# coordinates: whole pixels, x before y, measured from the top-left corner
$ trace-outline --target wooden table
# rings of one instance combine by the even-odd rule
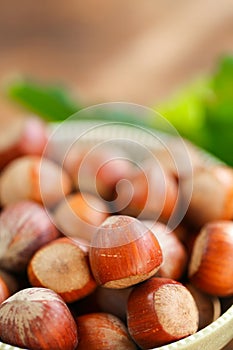
[[[38,2],[27,0],[0,0],[0,80],[2,84],[13,76],[19,74],[27,75],[43,81],[53,81],[68,85],[75,96],[79,97],[85,105],[106,101],[126,101],[150,105],[164,98],[170,93],[195,76],[210,71],[214,66],[219,56],[226,52],[233,52],[233,0],[176,0],[110,0],[88,0],[84,1],[70,0],[49,0]],[[9,105],[1,95],[0,100],[0,117],[17,113],[18,110]]]

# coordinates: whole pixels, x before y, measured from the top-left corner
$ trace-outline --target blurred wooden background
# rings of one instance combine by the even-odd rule
[[[78,97],[86,104],[107,101],[127,101],[150,105],[157,101],[166,97],[169,93],[197,75],[212,70],[220,55],[227,52],[233,52],[233,4],[232,0],[121,0],[88,0],[84,1],[70,0],[49,0],[37,2],[29,0],[0,0],[0,84],[16,74],[24,74],[40,80],[60,82],[67,84]],[[14,110],[1,95],[0,100],[0,115],[5,116]]]

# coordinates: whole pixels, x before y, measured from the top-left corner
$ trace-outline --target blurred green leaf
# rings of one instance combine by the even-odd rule
[[[203,103],[203,96],[211,94],[210,87],[210,82],[208,78],[202,78],[187,86],[167,100],[162,103],[163,104],[158,104],[155,108],[159,113],[172,123],[175,128],[177,129],[181,136],[186,137],[193,142],[203,147],[205,146],[206,136],[203,132],[203,128],[205,123],[205,109]]]
[[[14,81],[6,87],[6,95],[12,100],[20,104],[48,121],[62,121],[73,115],[77,112],[76,118],[79,119],[85,117],[85,120],[100,120],[113,121],[137,124],[145,126],[144,119],[137,116],[133,113],[127,112],[126,110],[122,110],[116,106],[110,110],[106,108],[105,104],[96,106],[97,108],[85,109],[85,113],[77,113],[85,108],[78,103],[71,100],[68,89],[58,86],[43,84],[30,80],[24,79]]]
[[[176,94],[176,95],[155,108],[175,126],[181,135],[187,138],[217,156],[233,167],[233,56],[226,56],[220,60],[215,72],[210,76],[199,80],[187,86]]]
[[[54,86],[42,85],[33,81],[29,80],[18,80],[7,85],[6,91],[7,95],[13,100],[19,103],[31,111],[41,116],[49,121],[57,121],[65,119],[76,112],[81,108],[76,102],[72,101],[66,89],[62,87]]]

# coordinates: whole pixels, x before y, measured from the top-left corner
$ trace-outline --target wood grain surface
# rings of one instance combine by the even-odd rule
[[[4,85],[12,77],[22,74],[43,81],[52,81],[68,85],[74,94],[85,104],[107,101],[128,101],[147,105],[151,105],[167,96],[173,91],[197,75],[210,72],[222,54],[233,51],[233,0],[146,0],[88,0],[84,1],[70,0],[49,0],[37,2],[29,0],[0,0],[0,84]],[[10,104],[1,95],[0,100],[0,115],[5,117],[20,111]]]

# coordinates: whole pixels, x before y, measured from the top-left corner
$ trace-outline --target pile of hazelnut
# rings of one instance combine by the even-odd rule
[[[197,332],[218,318],[233,303],[233,169],[220,163],[207,164],[196,149],[187,142],[185,143],[192,167],[188,172],[174,139],[169,146],[177,156],[174,163],[168,149],[152,150],[156,162],[146,159],[144,165],[139,167],[122,155],[125,151],[111,147],[103,147],[92,154],[89,145],[73,150],[61,165],[44,152],[48,137],[47,126],[39,119],[34,117],[20,120],[18,124],[3,126],[0,131],[0,335],[0,342],[32,350],[116,350],[151,349],[179,340]],[[173,227],[171,218],[177,218],[185,203],[188,203],[184,217]],[[179,172],[175,164],[179,162]]]

